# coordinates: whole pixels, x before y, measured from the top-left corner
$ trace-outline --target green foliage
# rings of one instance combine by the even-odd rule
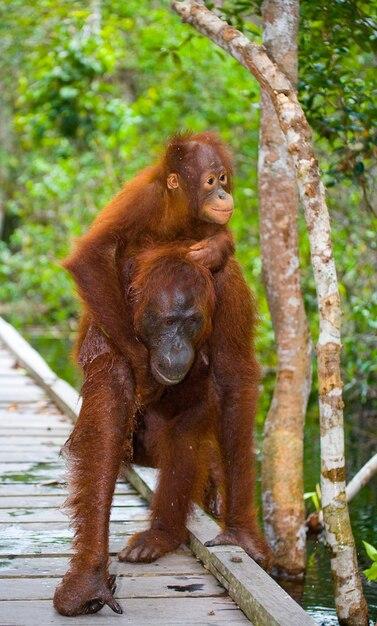
[[[310,499],[313,505],[316,512],[320,512],[322,507],[321,502],[321,491],[320,486],[317,482],[315,489],[315,491],[307,492],[304,493],[304,500],[306,500]]]
[[[368,177],[372,176],[372,166],[377,154],[376,147],[377,88],[375,78],[375,55],[377,51],[377,26],[370,16],[377,11],[377,3],[351,0],[338,0],[331,2],[321,0],[315,3],[308,1],[303,2],[300,35],[300,80],[299,87],[300,97],[311,124],[321,138],[325,138],[324,150],[331,149],[326,170],[326,182],[328,187],[345,178],[350,178],[360,185],[364,194],[364,203],[369,207],[368,188]]]
[[[365,541],[363,541],[364,546],[367,554],[371,561],[372,561],[372,565],[367,569],[363,571],[364,574],[369,581],[377,581],[377,549],[373,546]]]
[[[377,207],[374,200],[376,177],[374,165],[377,154],[376,148],[377,136],[375,121],[377,117],[377,89],[375,77],[375,58],[377,51],[377,23],[370,17],[377,12],[377,1],[350,0],[320,1],[303,0],[300,5],[299,58],[299,95],[310,124],[317,133],[318,147],[323,153],[324,181],[328,188],[345,179],[350,179],[361,188],[363,207],[377,215]],[[252,37],[258,43],[261,36],[261,1],[225,0],[218,12],[230,23]],[[207,2],[209,8],[213,3]]]
[[[101,14],[94,20],[94,5],[68,0],[54,1],[4,0],[0,7],[0,109],[4,122],[0,131],[0,205],[6,210],[0,245],[0,290],[1,312],[19,326],[74,328],[77,309],[72,282],[58,264],[68,251],[73,238],[83,233],[97,212],[121,186],[122,182],[154,159],[168,136],[180,129],[217,129],[236,153],[236,210],[232,224],[237,240],[237,253],[251,286],[256,290],[261,316],[258,349],[266,369],[266,386],[272,387],[275,358],[273,335],[262,283],[258,235],[258,206],[256,172],[259,114],[259,92],[255,81],[237,62],[183,24],[170,9],[169,2],[103,0],[99,3]],[[367,25],[362,20],[360,35],[352,38],[352,25],[347,29],[348,53],[333,51],[337,62],[332,66],[327,54],[335,44],[332,22],[343,9],[339,1],[319,12],[306,0],[302,3],[301,66],[301,93],[316,128],[323,168],[334,182],[329,199],[333,220],[335,252],[344,303],[344,363],[347,395],[357,405],[371,400],[377,360],[375,329],[377,306],[374,285],[375,222],[373,214],[363,211],[363,191],[358,184],[363,176],[369,185],[369,164],[372,152],[368,123],[373,113],[369,67],[371,47],[364,42]],[[339,170],[338,165],[345,153],[340,150],[346,132],[335,123],[336,114],[343,120],[340,103],[348,101],[356,93],[352,111],[363,113],[354,129],[347,121],[347,146],[358,144],[352,168]],[[316,305],[307,238],[301,218],[301,253],[305,299],[314,335],[317,328]],[[247,14],[249,3],[239,1],[223,3],[227,19],[260,41],[260,29]],[[352,71],[363,80],[365,92],[351,78]],[[266,411],[270,397],[263,393],[262,416]],[[331,130],[331,135],[321,132],[321,119]],[[315,69],[312,59],[324,63],[325,70]],[[337,71],[349,78],[337,82]],[[345,12],[341,24],[352,18]],[[310,105],[310,92],[318,95]],[[324,29],[330,38],[325,47]],[[334,95],[338,86],[343,96]]]

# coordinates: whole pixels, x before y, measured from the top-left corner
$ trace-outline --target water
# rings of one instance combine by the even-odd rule
[[[335,612],[328,552],[324,544],[318,539],[309,539],[308,544],[307,571],[304,583],[300,585],[294,584],[285,585],[287,590],[312,616],[320,626],[332,626],[338,624]],[[367,568],[370,564],[361,540],[377,545],[377,476],[350,502],[350,514],[357,547],[359,563],[362,570]],[[374,416],[364,416],[361,408],[357,414],[350,415],[345,412],[345,428],[348,476],[352,477],[376,451],[376,425]],[[80,375],[71,362],[69,356],[72,342],[52,337],[31,335],[27,337],[32,344],[44,357],[51,367],[58,375],[78,388],[80,384]],[[319,482],[319,472],[320,462],[318,412],[314,398],[309,407],[305,436],[305,491],[314,491],[316,483]],[[371,617],[370,625],[377,621],[377,583],[368,583],[363,576],[365,592]],[[257,439],[261,441],[262,431],[262,419],[257,419]],[[264,407],[268,406],[268,401],[263,401]],[[309,502],[308,509],[312,508]]]

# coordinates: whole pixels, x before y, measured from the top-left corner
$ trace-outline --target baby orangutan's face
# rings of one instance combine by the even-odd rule
[[[208,222],[226,226],[233,213],[233,198],[230,192],[231,186],[230,176],[227,172],[224,164],[215,148],[210,145],[192,142],[193,146],[191,151],[180,167],[180,172],[169,174],[167,181],[168,189],[181,189],[188,198],[188,206],[196,211],[196,218]]]
[[[202,177],[201,186],[201,198],[200,209],[202,218],[206,221],[224,225],[230,220],[233,212],[233,199],[231,194],[226,191],[227,181],[227,175],[223,167],[216,170],[214,169],[206,171]]]

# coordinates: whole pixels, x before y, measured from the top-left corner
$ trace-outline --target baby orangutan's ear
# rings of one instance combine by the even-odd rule
[[[167,187],[170,189],[175,189],[179,188],[179,181],[178,176],[176,173],[172,173],[168,175],[167,180]]]

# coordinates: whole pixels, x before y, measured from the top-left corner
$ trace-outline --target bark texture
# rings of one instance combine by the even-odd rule
[[[270,97],[263,88],[262,99],[259,164],[260,228],[263,273],[276,340],[278,357],[277,376],[272,402],[265,423],[263,464],[262,470],[263,506],[266,535],[273,550],[278,574],[289,577],[303,577],[306,560],[306,538],[303,478],[303,446],[305,414],[311,385],[311,345],[300,284],[297,229],[298,197],[295,170]],[[264,0],[262,5],[263,27],[263,42],[269,55],[295,86],[297,80],[297,38],[299,19],[299,0]]]
[[[345,472],[342,385],[340,373],[340,327],[341,313],[337,279],[330,236],[330,224],[324,188],[320,178],[318,164],[312,145],[310,128],[298,100],[294,87],[268,56],[264,47],[256,45],[244,35],[217,17],[203,5],[191,0],[175,1],[171,5],[185,22],[189,23],[229,53],[252,73],[271,98],[295,166],[298,187],[308,229],[313,270],[318,300],[320,331],[317,345],[321,436],[321,480],[323,509],[327,542],[331,550],[331,565],[335,589],[335,599],[338,618],[341,624],[366,626],[368,622],[368,613],[358,570],[355,546],[351,528],[345,490]]]
[[[371,457],[346,486],[346,494],[347,502],[350,502],[359,492],[377,473],[377,453],[372,457]],[[309,526],[315,529],[315,532],[320,532],[324,522],[323,519],[323,513],[321,509],[320,511],[310,514],[306,521]]]

